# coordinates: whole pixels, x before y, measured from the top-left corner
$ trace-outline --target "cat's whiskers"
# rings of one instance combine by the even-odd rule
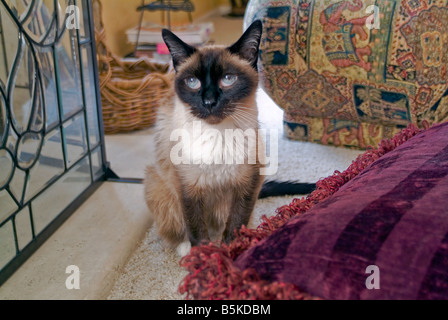
[[[237,113],[239,114],[235,114],[235,116],[241,118],[239,119],[244,120],[251,124],[252,126],[257,125],[258,127],[259,123],[258,119],[254,119],[253,115],[250,115],[242,113]]]
[[[239,109],[245,110],[249,110],[253,111],[254,109],[254,108],[249,106],[246,104],[239,103],[235,102],[232,102],[231,105],[237,107]]]
[[[244,127],[244,123],[242,119],[238,118],[233,115],[229,116],[231,117],[237,126],[238,127]]]
[[[247,116],[251,119],[253,119],[255,114],[253,109],[249,108],[243,108],[240,107],[235,110],[234,109],[234,114],[242,115],[243,116]]]
[[[237,108],[235,108],[234,112],[238,113],[239,112],[243,113],[244,112],[253,116],[258,113],[256,109],[255,111],[253,107],[248,107],[242,104],[243,105],[239,105],[234,103],[234,104],[231,105]]]
[[[253,116],[249,115],[251,114],[242,113],[244,112],[240,112],[238,113],[234,113],[235,116],[241,118],[242,120],[251,121],[249,122],[254,123],[258,120],[253,119]]]
[[[243,128],[248,126],[253,127],[255,124],[258,128],[259,123],[258,119],[254,119],[253,115],[245,112],[241,112],[235,113],[236,112],[232,113],[231,117],[236,123],[239,127],[243,127]]]

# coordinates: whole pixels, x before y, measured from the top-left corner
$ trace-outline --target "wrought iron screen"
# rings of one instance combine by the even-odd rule
[[[30,256],[104,179],[107,171],[98,84],[96,54],[91,4],[90,0],[1,0],[0,9],[0,206],[0,285]]]

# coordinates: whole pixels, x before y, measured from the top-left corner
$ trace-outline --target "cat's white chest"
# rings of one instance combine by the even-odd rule
[[[183,167],[184,175],[187,179],[188,184],[197,186],[203,188],[208,188],[219,187],[231,184],[238,179],[238,165],[188,165]]]
[[[230,117],[217,124],[210,124],[191,115],[177,97],[175,100],[173,117],[169,121],[171,147],[170,152],[170,159],[180,172],[180,176],[191,185],[203,187],[209,187],[233,184],[245,175],[244,165],[249,164],[255,164],[257,155],[257,137],[255,129],[241,130]]]
[[[225,123],[218,125],[209,125],[202,121],[194,121],[183,125],[182,136],[176,136],[179,138],[178,143],[174,148],[174,156],[180,156],[180,167],[184,175],[191,184],[206,187],[211,187],[215,185],[223,185],[235,180],[238,176],[239,166],[244,163],[245,155],[244,145],[237,145],[231,135],[233,128]]]

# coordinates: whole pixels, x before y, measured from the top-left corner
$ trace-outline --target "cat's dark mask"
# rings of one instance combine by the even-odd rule
[[[242,105],[246,99],[253,95],[258,85],[257,65],[262,31],[262,23],[257,20],[248,28],[237,42],[229,47],[214,47],[196,48],[185,43],[173,33],[165,28],[162,32],[163,38],[171,54],[174,67],[176,71],[175,88],[178,97],[185,103],[190,106],[192,114],[211,123],[218,123],[234,112],[237,107]]]

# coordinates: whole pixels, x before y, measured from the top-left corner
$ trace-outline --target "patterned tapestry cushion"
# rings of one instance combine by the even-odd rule
[[[374,162],[358,175],[341,187],[338,191],[303,214],[292,219],[271,235],[244,252],[236,260],[234,265],[241,270],[253,270],[263,281],[292,284],[302,291],[323,299],[448,299],[448,122],[431,128],[417,135]]]
[[[277,104],[285,110],[285,135],[293,139],[352,147],[365,148],[370,145],[376,145],[384,138],[390,138],[410,123],[419,124],[425,119],[434,124],[448,120],[448,22],[448,8],[445,0],[382,1],[370,0],[330,0],[326,1],[306,0],[252,0],[248,5],[245,20],[246,27],[255,19],[263,20],[264,30],[260,54],[262,82],[264,88]]]

